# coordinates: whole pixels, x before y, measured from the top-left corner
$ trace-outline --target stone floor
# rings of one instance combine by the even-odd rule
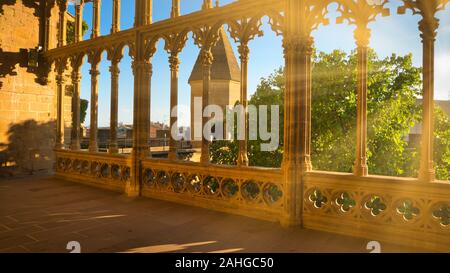
[[[0,180],[0,252],[69,252],[66,248],[68,241],[78,241],[81,245],[81,252],[268,252],[367,252],[366,247],[368,240],[297,228],[285,229],[278,224],[167,202],[143,198],[130,199],[120,194],[44,176],[34,177]],[[382,252],[414,252],[418,249],[410,249],[381,242]]]

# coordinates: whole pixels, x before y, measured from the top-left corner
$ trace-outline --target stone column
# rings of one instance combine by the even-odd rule
[[[354,175],[359,176],[368,176],[367,155],[367,94],[368,60],[367,55],[371,32],[367,25],[376,19],[377,15],[387,16],[390,14],[390,10],[384,7],[388,1],[379,1],[379,3],[375,3],[376,1],[357,0],[355,1],[343,1],[340,10],[341,16],[337,18],[338,23],[346,20],[351,24],[356,25],[354,36],[357,47],[357,124],[356,157],[353,169]]]
[[[202,9],[204,10],[209,9],[213,7],[213,3],[212,0],[203,0],[203,2]]]
[[[110,154],[114,154],[118,153],[117,128],[118,126],[118,100],[119,78],[119,72],[120,74],[119,65],[119,60],[114,60],[114,58],[111,62],[110,70],[111,74],[111,95],[110,118],[110,134],[109,147],[108,151]]]
[[[301,174],[300,158],[301,150],[300,141],[301,137],[300,120],[301,118],[299,101],[300,93],[298,80],[296,72],[298,71],[298,63],[299,41],[292,37],[286,35],[284,45],[284,52],[286,65],[285,72],[286,82],[285,105],[285,127],[284,132],[285,136],[283,160],[282,168],[284,169],[285,180],[287,184],[286,192],[285,217],[281,222],[283,226],[294,226],[301,223],[301,203],[297,199],[302,196],[301,181]]]
[[[56,80],[57,86],[57,110],[56,133],[56,138],[55,149],[63,149],[64,147],[64,110],[64,76],[65,64],[61,63],[57,63],[57,68]]]
[[[425,16],[419,23],[419,28],[421,32],[423,47],[423,116],[422,129],[421,152],[419,178],[424,181],[431,182],[435,180],[435,169],[433,159],[434,131],[434,49],[437,32],[436,32],[440,22],[433,16]]]
[[[172,0],[172,1],[171,18],[175,18],[179,16],[180,16],[180,0]]]
[[[304,173],[312,170],[312,166],[310,158],[310,146],[311,141],[310,137],[311,121],[311,59],[313,47],[313,39],[310,35],[310,33],[305,33],[305,35],[300,38],[300,43],[294,46],[294,47],[298,48],[294,54],[296,59],[297,68],[295,71],[296,75],[294,75],[298,82],[298,86],[300,93],[298,99],[300,119],[299,122],[300,137],[299,141],[299,161],[302,172]]]
[[[98,78],[100,73],[99,70],[99,65],[101,58],[100,52],[94,52],[89,57],[89,61],[91,65],[90,76],[91,74],[91,99],[90,104],[91,102],[90,109],[90,131],[89,152],[97,152],[98,150],[97,134],[98,112]]]
[[[368,176],[367,155],[367,73],[368,65],[367,63],[368,59],[367,55],[370,35],[370,29],[364,26],[357,26],[355,33],[355,37],[357,45],[357,123],[356,158],[354,166],[354,174],[358,176]]]
[[[71,141],[71,147],[70,145],[71,150],[80,150],[80,112],[80,81],[81,79],[80,66],[76,67],[73,67],[72,76],[73,93],[72,96],[72,118]]]
[[[66,23],[66,18],[65,18],[67,10],[68,5],[68,1],[66,0],[58,0],[59,14],[59,22],[58,41],[58,47],[61,47],[66,45],[66,36],[67,28]]]
[[[202,114],[209,103],[210,82],[211,78],[211,68],[213,61],[213,57],[210,47],[208,50],[202,49],[200,53],[203,66],[202,65],[203,77],[203,82],[202,105]],[[209,146],[210,139],[207,139],[207,136],[204,135],[202,130],[202,136],[201,155],[200,162],[204,164],[210,163]],[[202,128],[209,120],[209,118],[202,115]]]
[[[135,0],[135,10],[134,27],[138,27],[144,25],[145,23],[146,4],[146,0]]]
[[[75,5],[75,42],[79,42],[83,40],[82,30],[83,20],[83,14],[84,2],[82,2],[78,5]]]
[[[137,157],[140,158],[148,157],[149,151],[150,116],[150,81],[152,73],[152,64],[147,60],[133,61],[133,69],[135,81],[134,106],[134,123],[133,135],[134,141],[133,148]]]
[[[45,40],[43,44],[44,48],[44,50],[48,50],[52,47],[55,46],[51,43],[53,36],[57,36],[59,41],[59,29],[57,35],[54,35],[53,28],[51,27],[52,23],[52,11],[56,3],[54,1],[50,2],[51,1],[46,1],[45,4]]]
[[[312,100],[312,59],[314,40],[310,35],[306,40],[305,45],[305,74],[306,78],[305,82],[306,88],[306,98],[305,100],[307,104],[306,107],[306,115],[305,150],[305,154],[304,154],[302,167],[304,172],[312,171],[313,168],[311,160],[311,144],[312,140],[311,133],[312,120],[311,116]]]
[[[240,102],[242,111],[240,112],[241,120],[243,120],[244,126],[244,139],[239,140],[239,147],[238,162],[237,162],[239,166],[248,166],[247,146],[248,134],[248,123],[246,111],[248,103],[247,99],[248,71],[249,48],[247,43],[241,43],[238,48],[240,56],[241,66],[241,83]]]
[[[248,63],[250,50],[248,44],[249,42],[257,36],[263,36],[263,32],[260,30],[261,22],[262,21],[253,18],[249,19],[245,19],[238,21],[230,21],[229,26],[230,36],[237,42],[239,42],[238,51],[240,56],[241,66],[241,74],[240,81],[241,79],[240,92],[240,103],[242,111],[239,114],[244,126],[244,139],[239,139],[239,152],[237,162],[239,166],[248,166],[247,144],[248,138],[248,121],[246,112],[248,104],[247,98],[248,94]]]
[[[170,69],[171,73],[170,104],[170,112],[178,105],[178,81],[179,65],[180,63],[177,51],[169,56]],[[170,134],[169,145],[169,149],[168,160],[177,160],[178,158],[177,153],[176,140],[172,137],[172,130]],[[177,121],[177,117],[172,117],[172,114],[170,117],[170,130],[176,126]]]
[[[95,38],[100,36],[100,24],[101,4],[101,0],[93,0],[93,6],[92,25],[92,31],[91,38]]]
[[[113,7],[112,16],[112,20],[111,33],[115,33],[120,31],[120,19],[121,1],[119,0],[113,0],[112,9]]]
[[[146,25],[152,24],[152,0],[146,0],[145,5],[145,24],[148,24]]]
[[[286,82],[284,132],[284,150],[282,167],[286,186],[285,195],[285,207],[281,223],[285,226],[294,226],[302,224],[303,198],[303,182],[305,174],[311,170],[310,152],[311,104],[311,59],[313,43],[311,32],[321,24],[326,24],[327,3],[325,1],[312,4],[295,0],[287,0],[285,8],[286,14],[283,30],[283,42],[285,62],[285,76]],[[314,9],[310,8],[314,5]]]

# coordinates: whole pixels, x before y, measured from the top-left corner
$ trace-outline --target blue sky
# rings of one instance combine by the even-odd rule
[[[405,15],[396,15],[396,7],[402,3],[398,0],[392,0],[388,5],[391,9],[391,16],[383,18],[379,17],[377,21],[371,24],[372,32],[371,45],[381,57],[394,53],[403,55],[412,52],[415,65],[421,66],[422,58],[422,48],[417,26],[420,16],[414,16],[409,12]],[[258,38],[250,43],[251,54],[249,64],[249,95],[253,94],[261,77],[265,77],[284,64],[282,52],[281,37],[277,37],[271,30],[265,17],[263,27],[264,37]],[[151,109],[151,121],[169,122],[170,74],[168,62],[168,55],[163,48],[164,44],[160,40],[157,52],[152,60],[153,66]],[[435,99],[450,99],[450,4],[446,10],[438,13],[440,24],[436,45],[435,90]],[[318,50],[329,52],[335,49],[340,49],[348,52],[355,48],[353,33],[354,26],[346,24],[337,25],[333,23],[336,16],[336,5],[329,6],[331,24],[327,26],[322,26],[313,33]],[[133,93],[133,75],[131,69],[131,60],[128,54],[128,49],[125,49],[125,56],[120,63],[119,98],[119,122],[132,123]],[[190,101],[190,87],[187,82],[199,51],[190,36],[187,44],[180,55],[181,63],[179,77],[179,106],[189,107]],[[110,109],[110,81],[109,64],[105,52],[100,67],[99,90],[99,126],[108,126]],[[134,0],[122,0],[121,17],[121,30],[132,28],[134,17]],[[169,18],[170,12],[171,0],[153,0],[153,21],[159,21]],[[111,23],[112,0],[102,0],[101,17],[101,35],[109,34]],[[82,68],[81,97],[90,100],[90,77],[89,72],[90,66],[86,59]],[[202,0],[181,0],[181,15],[201,10]],[[83,18],[91,27],[92,15],[92,3],[87,3],[84,10]],[[189,125],[189,116],[182,116],[179,121],[179,125]],[[234,2],[234,0],[221,0],[219,4],[224,5]],[[84,38],[89,40],[90,28],[86,33]],[[85,124],[89,126],[89,110]],[[232,42],[237,57],[236,43]],[[73,13],[73,7],[69,5],[69,11]]]

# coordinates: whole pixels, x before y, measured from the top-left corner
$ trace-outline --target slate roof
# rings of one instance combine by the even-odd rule
[[[225,80],[240,81],[240,68],[227,35],[222,27],[219,33],[220,37],[218,42],[212,51],[214,58],[213,63],[211,69],[211,80]],[[199,55],[195,64],[193,70],[189,79],[189,83],[192,81],[199,81],[203,79],[202,74],[202,64]]]

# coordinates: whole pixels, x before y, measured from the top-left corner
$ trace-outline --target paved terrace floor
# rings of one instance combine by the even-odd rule
[[[368,240],[297,228],[283,228],[278,224],[167,202],[143,198],[131,199],[116,193],[50,177],[28,177],[28,178],[0,180],[0,252],[68,252],[65,247],[69,241],[80,241],[82,252],[267,252],[367,252],[366,247]],[[420,250],[412,249],[381,242],[383,252],[415,252]]]

